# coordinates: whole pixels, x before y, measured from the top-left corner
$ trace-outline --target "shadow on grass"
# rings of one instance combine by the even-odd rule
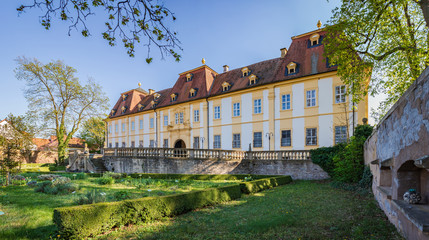
[[[53,224],[51,225],[43,226],[35,228],[19,227],[20,228],[8,229],[0,232],[0,239],[5,240],[27,239],[48,239],[52,236],[54,237],[57,231],[57,227]]]

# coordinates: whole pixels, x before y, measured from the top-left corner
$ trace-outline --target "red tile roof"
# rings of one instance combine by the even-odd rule
[[[337,70],[336,66],[331,67],[327,66],[326,59],[323,55],[324,51],[323,39],[327,32],[320,29],[297,36],[292,37],[292,42],[285,57],[267,60],[250,65],[234,69],[224,73],[218,74],[206,65],[196,68],[180,74],[175,84],[172,88],[162,90],[158,92],[162,96],[155,101],[154,94],[150,95],[140,88],[125,92],[128,96],[125,101],[120,97],[113,109],[116,113],[110,114],[110,118],[113,118],[139,112],[172,105],[203,98],[254,87],[275,82],[284,81],[310,75],[323,73]],[[317,33],[321,36],[320,40],[322,44],[310,47],[309,42],[310,35]],[[285,74],[287,70],[286,66],[291,62],[297,63],[298,72],[294,74],[290,75]],[[257,78],[257,82],[253,85],[249,85],[249,77],[253,73]],[[241,68],[246,67],[250,70],[249,76],[243,78]],[[228,91],[223,93],[222,84],[227,81],[231,86]],[[197,90],[196,97],[190,97],[189,94],[191,87]],[[177,101],[171,101],[170,94],[177,94]],[[186,81],[186,74],[192,73],[192,81]],[[138,104],[142,104],[144,109],[138,109]],[[124,106],[126,107],[125,113],[120,109]],[[154,100],[155,106],[150,103]]]

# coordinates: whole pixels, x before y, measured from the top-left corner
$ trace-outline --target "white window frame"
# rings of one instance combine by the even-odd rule
[[[335,89],[335,103],[345,103],[346,101],[346,86],[344,85],[339,85],[341,86],[336,86]]]
[[[220,106],[215,106],[214,109],[214,119],[220,119]]]
[[[281,140],[281,144],[282,148],[284,146],[291,146],[292,142],[292,134],[291,130],[286,130],[282,130],[280,134]],[[287,132],[288,131],[289,133],[289,142],[288,140],[287,142],[288,138],[283,138],[283,132]]]
[[[281,102],[282,106],[282,110],[290,110],[291,108],[291,95],[289,94],[284,94],[281,96],[282,104]]]
[[[216,149],[220,149],[221,147],[221,135],[214,135],[213,148]]]
[[[135,123],[133,120],[131,123],[131,130],[134,131],[135,131]]]
[[[238,102],[236,103],[234,103],[233,106],[233,116],[236,117],[240,116],[240,103]]]
[[[118,124],[115,124],[115,133],[118,133],[119,132],[119,128]]]
[[[335,126],[334,134],[335,136],[335,144],[346,142],[347,142],[347,126]]]
[[[233,134],[232,148],[241,148],[241,134],[239,133],[235,133],[237,134]]]
[[[262,132],[253,132],[253,147],[255,148],[259,148],[263,147],[263,136]],[[257,134],[259,135],[260,133],[260,139],[259,136],[257,140],[255,137],[256,133]],[[258,142],[255,141],[258,140]],[[258,144],[255,144],[256,143]]]
[[[306,145],[309,146],[317,146],[317,128],[306,128]]]
[[[153,128],[154,128],[154,118],[150,118],[150,126],[148,127]]]
[[[168,126],[168,115],[164,115],[164,126]]]
[[[143,120],[140,120],[139,123],[140,126],[138,127],[141,129],[143,129]]]
[[[124,131],[125,133],[126,126],[125,128],[125,123],[122,123],[121,129],[123,133]]]
[[[179,121],[182,125],[184,121],[184,114],[185,113],[181,112],[179,114]]]
[[[254,99],[254,114],[258,114],[262,113],[262,100],[260,99]]]
[[[199,118],[199,110],[194,110],[194,122],[199,122],[200,121]]]
[[[175,124],[178,124],[179,122],[179,113],[175,113]]]
[[[306,106],[309,107],[313,107],[317,105],[316,98],[316,90],[314,89],[310,90],[307,90],[306,93]]]

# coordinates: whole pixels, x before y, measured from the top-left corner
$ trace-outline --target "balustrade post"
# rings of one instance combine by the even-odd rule
[[[133,148],[133,156],[137,156],[137,149],[135,148]]]
[[[189,152],[189,159],[194,159],[195,153],[194,154],[194,149],[190,149],[188,150]]]
[[[118,156],[118,152],[116,147],[114,150],[114,156]]]

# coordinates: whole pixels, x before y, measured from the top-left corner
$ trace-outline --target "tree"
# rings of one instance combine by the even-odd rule
[[[31,119],[27,116],[15,116],[10,113],[6,119],[6,124],[2,128],[0,132],[0,151],[1,155],[0,160],[0,166],[2,174],[6,176],[6,184],[8,184],[10,180],[9,175],[16,167],[21,165],[23,157],[28,157],[34,147],[32,140],[36,132],[35,126],[31,123]]]
[[[83,123],[81,132],[79,137],[85,140],[85,141],[90,149],[95,149],[99,150],[104,146],[105,136],[106,125],[102,118],[100,117],[92,117]]]
[[[154,59],[150,56],[150,51],[152,44],[159,48],[162,58],[166,55],[172,56],[176,61],[180,61],[181,56],[175,51],[176,47],[182,50],[175,31],[171,31],[167,26],[168,21],[174,21],[177,19],[170,10],[161,4],[151,0],[49,0],[33,0],[33,3],[28,5],[22,5],[16,9],[19,13],[23,13],[26,9],[39,8],[44,13],[40,18],[41,25],[49,31],[55,19],[70,22],[69,31],[69,36],[73,29],[80,31],[83,36],[87,37],[91,35],[87,25],[87,21],[90,16],[95,15],[95,11],[100,10],[99,14],[105,13],[105,24],[106,30],[102,33],[102,37],[107,40],[110,46],[117,45],[117,36],[126,49],[129,56],[134,57],[136,43],[143,41],[147,49],[147,55],[146,62],[149,63]]]
[[[389,97],[380,105],[379,110],[383,114],[405,91],[429,64],[429,31],[425,24],[429,25],[428,7],[429,1],[403,0],[371,0],[365,1],[352,0],[343,2],[341,6],[333,10],[333,15],[329,22],[327,29],[328,33],[325,40],[325,50],[330,63],[338,65],[338,74],[344,82],[350,86],[349,91],[353,96],[353,102],[359,102],[365,94],[369,93],[373,95],[382,92]],[[372,80],[368,81],[373,73]]]
[[[31,60],[24,58],[18,58],[17,61],[19,65],[16,71],[16,77],[20,80],[26,81],[25,96],[29,104],[29,108],[33,115],[38,117],[39,122],[44,124],[45,129],[54,130],[58,141],[58,161],[61,165],[65,163],[66,152],[69,141],[79,128],[82,122],[91,117],[96,116],[101,116],[108,108],[108,99],[102,90],[100,85],[89,79],[84,87],[74,75],[77,71],[73,68],[65,64],[61,61],[57,61],[44,64],[35,59]]]

